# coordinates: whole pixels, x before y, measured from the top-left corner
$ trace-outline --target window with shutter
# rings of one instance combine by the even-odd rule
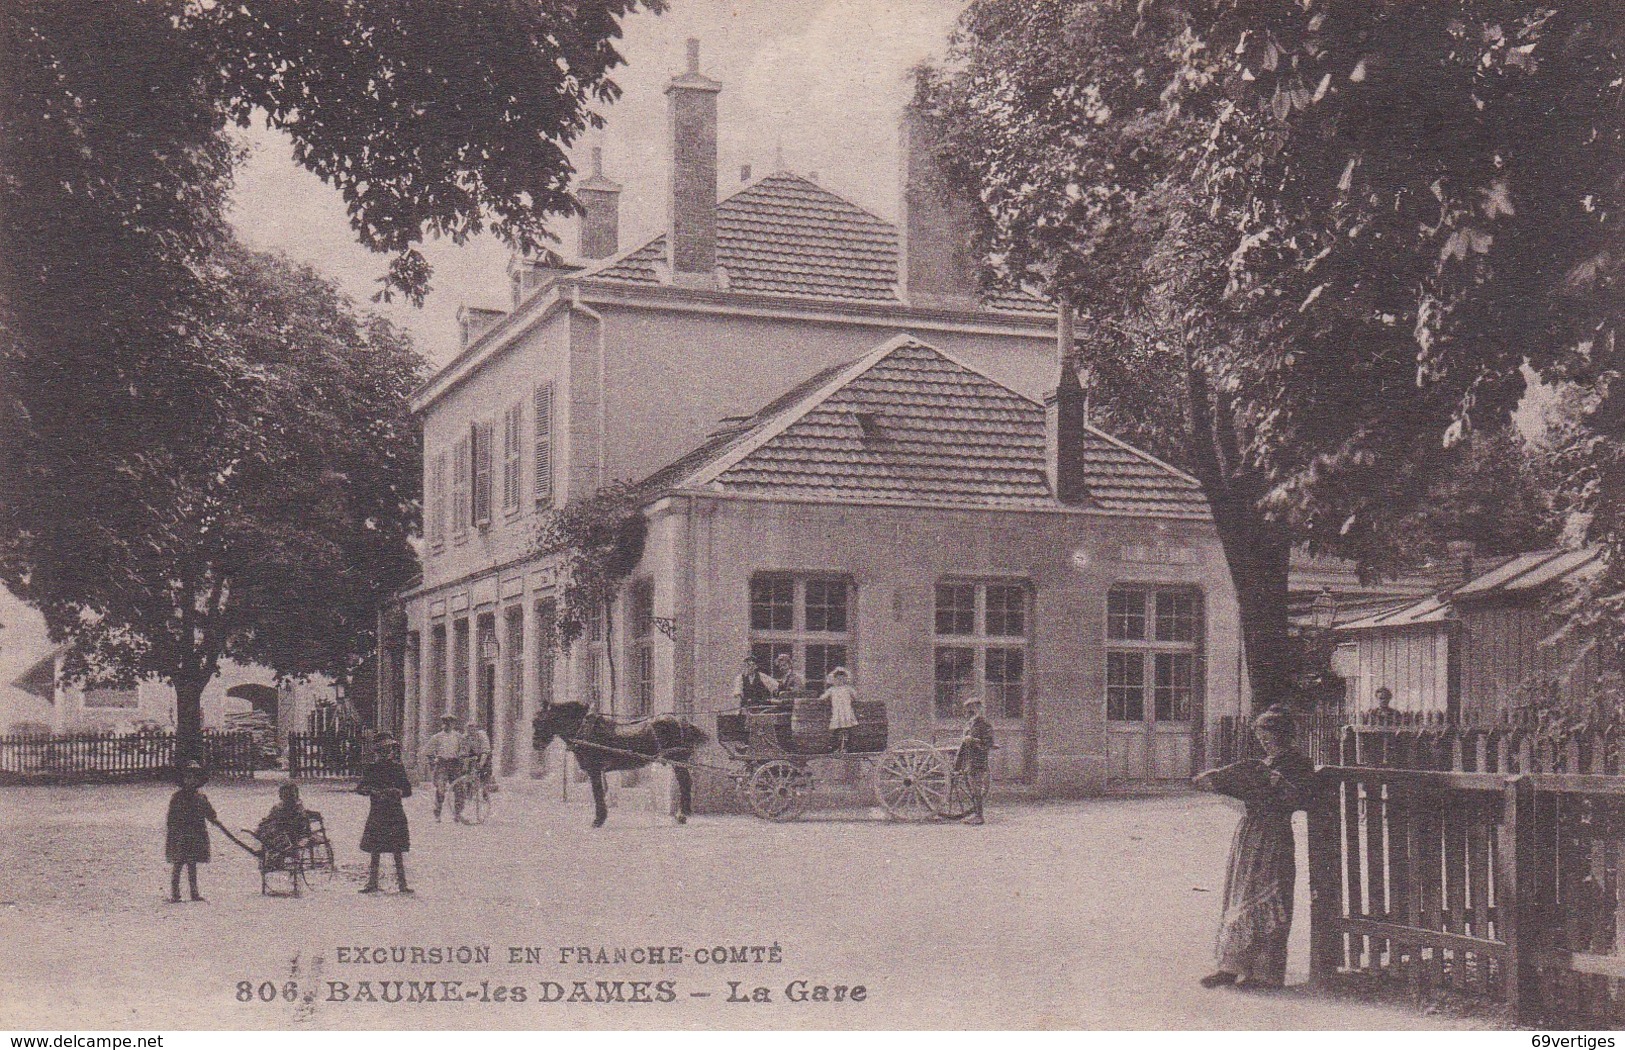
[[[538,505],[550,504],[553,498],[552,441],[554,386],[550,381],[535,388],[534,471],[534,498]]]
[[[473,523],[478,526],[488,526],[491,520],[493,472],[492,424],[488,422],[475,422],[470,430],[474,457],[472,505]]]
[[[444,546],[447,522],[446,509],[447,453],[441,450],[433,459],[428,489],[427,525],[429,541],[432,547]]]
[[[511,514],[519,509],[521,498],[522,402],[516,402],[504,413],[503,466],[503,510]]]
[[[470,441],[468,437],[462,437],[453,446],[450,490],[451,496],[451,530],[454,540],[466,536],[470,521],[470,494],[471,472]]]

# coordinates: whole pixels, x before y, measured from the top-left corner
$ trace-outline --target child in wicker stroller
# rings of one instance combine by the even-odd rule
[[[259,859],[263,893],[268,891],[269,875],[274,872],[285,872],[290,878],[292,894],[297,897],[307,868],[321,865],[317,850],[330,851],[324,832],[320,833],[319,817],[304,808],[297,785],[290,782],[279,786],[279,800],[251,834],[260,842]]]

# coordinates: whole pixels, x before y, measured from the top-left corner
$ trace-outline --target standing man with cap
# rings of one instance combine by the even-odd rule
[[[955,772],[966,777],[972,803],[972,813],[965,819],[968,824],[984,825],[984,803],[989,783],[989,756],[995,745],[993,726],[986,718],[984,701],[977,696],[964,700],[962,707],[969,718],[956,754]]]
[[[441,730],[430,737],[426,743],[427,758],[430,764],[435,792],[434,816],[437,821],[441,820],[445,796],[450,785],[460,775],[465,746],[462,734],[457,731],[457,719],[450,714],[441,717]],[[453,797],[454,816],[461,815],[462,799]]]

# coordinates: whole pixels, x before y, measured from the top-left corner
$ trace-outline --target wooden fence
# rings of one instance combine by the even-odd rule
[[[89,733],[59,735],[17,735],[0,737],[0,783],[60,783],[165,779],[173,776],[176,739],[172,732],[123,734]],[[258,753],[251,732],[204,731],[204,766],[212,777],[253,777]]]
[[[303,733],[292,732],[288,734],[287,761],[289,776],[293,779],[339,779],[360,777],[363,761],[361,740],[357,734],[342,732]]]
[[[1343,971],[1402,981],[1417,989],[1446,989],[1508,1002],[1518,1020],[1614,1027],[1625,1025],[1625,960],[1618,949],[1625,909],[1625,779],[1606,735],[1551,745],[1516,729],[1385,729],[1349,729],[1342,740],[1347,764],[1322,767],[1327,803],[1310,812],[1311,969],[1319,977]]]

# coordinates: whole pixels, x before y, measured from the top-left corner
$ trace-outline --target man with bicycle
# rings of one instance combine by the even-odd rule
[[[985,703],[979,696],[964,700],[963,708],[969,719],[956,755],[955,773],[966,778],[973,809],[966,819],[966,823],[979,825],[984,823],[983,806],[989,783],[989,756],[995,745],[993,727],[985,716]]]
[[[430,737],[426,744],[427,757],[430,764],[435,792],[434,816],[437,821],[441,820],[445,796],[452,783],[461,775],[465,748],[463,737],[457,730],[457,720],[452,714],[441,717],[441,730]],[[460,817],[463,803],[461,796],[453,792],[454,817]]]
[[[477,772],[482,784],[488,784],[492,775],[492,746],[488,732],[477,721],[469,721],[463,736],[464,753],[467,763],[469,772]]]

